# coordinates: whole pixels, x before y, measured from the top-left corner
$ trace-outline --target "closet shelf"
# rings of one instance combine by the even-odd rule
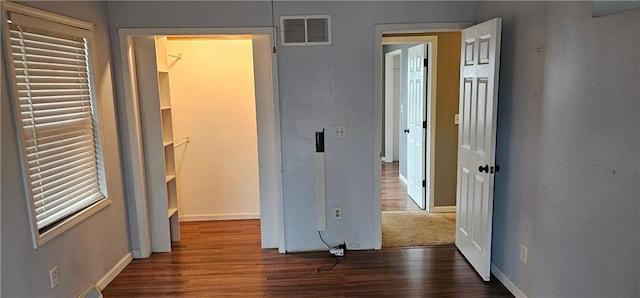
[[[163,144],[164,147],[167,147],[174,144],[173,143],[172,141],[164,141]]]
[[[167,183],[175,179],[177,177],[174,175],[166,175],[166,181]]]
[[[170,218],[178,212],[178,209],[176,208],[169,208],[168,211],[168,218]]]
[[[160,111],[171,110],[171,107],[169,106],[162,106],[161,109],[162,110]]]

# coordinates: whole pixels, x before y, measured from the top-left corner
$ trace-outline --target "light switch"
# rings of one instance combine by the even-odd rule
[[[454,124],[458,125],[459,123],[459,114],[455,114],[454,117]]]
[[[332,134],[333,138],[346,138],[346,127],[344,126],[333,126],[332,129]]]

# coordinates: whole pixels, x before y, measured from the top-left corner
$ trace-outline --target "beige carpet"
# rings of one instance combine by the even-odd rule
[[[431,213],[424,211],[384,211],[382,214],[382,247],[402,247],[415,246],[438,245],[453,244],[455,240],[455,213]]]

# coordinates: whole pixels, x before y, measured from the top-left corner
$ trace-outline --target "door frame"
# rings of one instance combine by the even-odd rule
[[[394,61],[396,56],[399,56],[400,60],[402,60],[402,51],[398,49],[385,54],[385,69],[384,82],[385,86],[384,103],[384,109],[385,113],[384,120],[385,124],[384,143],[385,153],[382,159],[382,161],[389,163],[394,161],[394,155],[397,149],[395,148],[394,143],[395,136],[399,134],[400,129],[394,129],[395,123],[400,119],[396,119],[394,111],[398,99],[394,96],[397,87],[402,91],[402,80],[400,77],[400,86],[396,86],[394,82]],[[400,76],[404,70],[402,67],[402,63],[400,61]]]
[[[261,47],[269,46],[266,52],[270,53],[274,34],[272,27],[248,27],[244,28],[125,28],[118,29],[120,46],[121,72],[123,80],[124,98],[120,102],[124,111],[119,120],[121,132],[126,131],[123,142],[123,156],[130,163],[125,170],[131,173],[124,178],[128,180],[127,191],[132,197],[128,199],[127,208],[129,216],[129,226],[134,257],[140,258],[149,256],[151,251],[149,219],[144,168],[144,159],[140,117],[136,82],[132,78],[130,58],[129,44],[133,36],[180,35],[254,35],[254,47],[256,46],[256,36],[265,36],[257,41]],[[256,117],[258,129],[258,148],[261,213],[261,218],[275,218],[275,220],[261,220],[261,236],[263,248],[277,248],[280,253],[286,253],[284,228],[282,174],[278,81],[277,54],[264,55],[258,58],[254,49],[254,69],[259,68],[264,71],[255,71],[254,83],[256,87]],[[272,92],[257,92],[260,90]]]
[[[374,152],[377,157],[381,156],[382,124],[383,92],[382,88],[384,81],[382,70],[382,63],[384,62],[383,43],[383,34],[404,33],[424,33],[462,31],[462,29],[472,26],[474,22],[460,22],[458,23],[418,23],[396,24],[385,24],[375,25],[375,76],[374,80],[375,92],[375,129]],[[382,234],[381,223],[382,219],[381,192],[381,168],[379,158],[376,158],[374,181],[375,191],[375,209],[374,224],[376,236],[374,249],[381,249],[382,245]],[[430,108],[435,113],[435,100],[432,100]],[[434,138],[436,133],[432,133],[429,137]],[[434,140],[431,140],[431,147],[435,144]],[[433,184],[430,190],[433,191]],[[434,179],[430,179],[431,184]]]

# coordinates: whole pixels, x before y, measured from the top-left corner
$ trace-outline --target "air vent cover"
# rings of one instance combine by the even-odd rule
[[[282,46],[302,46],[325,45],[332,45],[331,32],[331,16],[327,15],[307,15],[303,16],[281,16],[282,40]]]

